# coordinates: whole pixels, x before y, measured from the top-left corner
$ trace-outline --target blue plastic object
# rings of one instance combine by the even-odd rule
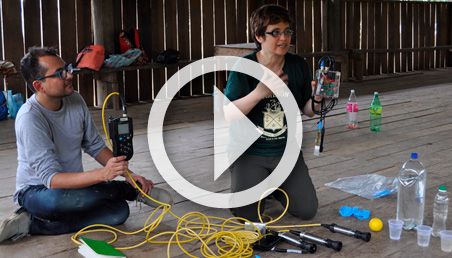
[[[342,206],[339,211],[340,214],[344,217],[348,217],[353,215],[353,209],[352,211],[351,207],[346,206]]]
[[[134,62],[136,58],[141,55],[142,51],[138,49],[129,49],[124,53],[120,55],[110,55],[109,59],[104,60],[103,66],[106,67],[119,67],[128,66]]]
[[[370,213],[370,211],[363,209],[360,210],[357,206],[353,207],[353,208],[346,206],[342,206],[339,211],[339,214],[340,212],[341,216],[346,217],[352,216],[356,217],[361,220],[368,219],[369,219]]]
[[[382,191],[374,194],[374,197],[379,198],[377,197],[381,197],[387,195],[388,195],[397,191],[397,189],[395,189],[391,191],[385,190]]]

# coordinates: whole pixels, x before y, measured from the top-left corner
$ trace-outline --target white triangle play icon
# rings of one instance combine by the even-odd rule
[[[246,151],[262,134],[262,133],[239,109],[226,98],[222,92],[215,87],[214,100],[214,181],[231,166],[230,165]],[[225,109],[228,117],[233,117],[233,121],[227,121],[224,114],[223,109]]]

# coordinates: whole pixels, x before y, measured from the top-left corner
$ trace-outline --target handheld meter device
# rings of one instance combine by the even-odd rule
[[[133,130],[132,117],[119,117],[115,118],[109,117],[109,125],[110,137],[112,141],[113,149],[113,154],[115,157],[125,155],[127,160],[131,159],[133,155],[133,143],[132,145]]]
[[[116,117],[114,118],[110,116],[109,121],[109,137],[112,141],[113,150],[113,154],[115,157],[120,156],[126,156],[127,161],[131,159],[133,155],[133,145],[132,141],[133,135],[133,127],[132,118],[127,116],[126,103],[124,98],[120,93],[119,96],[122,102],[123,116],[121,117]]]

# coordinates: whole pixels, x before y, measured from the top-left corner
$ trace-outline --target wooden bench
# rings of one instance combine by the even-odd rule
[[[363,80],[364,70],[365,69],[363,63],[366,54],[386,54],[391,53],[395,54],[406,53],[410,54],[414,52],[429,51],[436,51],[447,50],[450,54],[452,51],[452,45],[443,45],[439,46],[422,47],[412,48],[406,48],[384,49],[352,49],[348,50],[349,52],[349,60],[354,63],[353,68],[354,78],[357,80]],[[448,57],[450,61],[452,57]],[[451,65],[450,62],[446,65]]]
[[[99,71],[95,71],[86,69],[82,69],[74,72],[74,74],[93,74],[93,79],[97,80],[97,95],[97,103],[103,103],[106,98],[110,93],[119,91],[118,81],[118,72],[127,71],[145,70],[165,68],[184,66],[194,62],[193,60],[182,60],[177,63],[171,64],[157,63],[153,62],[140,66],[109,67],[105,67],[100,69]],[[107,106],[116,110],[119,109],[119,102],[117,98],[112,100],[114,104]]]

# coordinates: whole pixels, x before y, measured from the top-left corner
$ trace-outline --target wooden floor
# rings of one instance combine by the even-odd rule
[[[358,82],[342,83],[340,103],[327,117],[324,151],[319,157],[313,155],[315,132],[317,119],[303,118],[304,135],[303,140],[304,156],[317,191],[320,206],[316,217],[310,221],[301,221],[287,214],[276,224],[285,225],[312,223],[333,223],[361,231],[369,231],[368,220],[360,220],[353,217],[343,218],[338,212],[341,206],[357,206],[371,211],[370,217],[379,217],[384,223],[383,231],[372,234],[372,239],[368,243],[346,236],[332,233],[321,227],[308,228],[308,232],[327,238],[343,242],[343,249],[339,253],[319,245],[314,257],[353,257],[357,255],[369,257],[443,257],[449,255],[440,250],[440,239],[433,237],[428,248],[418,247],[415,232],[404,232],[400,241],[389,240],[387,220],[396,217],[397,194],[370,200],[325,186],[325,184],[342,177],[369,174],[378,174],[389,177],[396,177],[400,167],[409,157],[411,152],[417,152],[428,171],[426,203],[424,224],[432,225],[433,199],[439,185],[445,185],[452,190],[452,150],[452,117],[450,113],[452,101],[452,69],[440,69],[430,71],[410,73],[405,76],[383,76]],[[212,97],[203,97],[173,101],[165,120],[165,144],[171,160],[178,171],[189,181],[208,190],[219,192],[229,192],[229,176],[222,176],[217,182],[212,182],[213,160],[213,142]],[[231,217],[228,210],[207,208],[186,200],[167,185],[157,171],[152,161],[147,144],[146,127],[151,104],[129,105],[129,113],[134,119],[135,135],[134,139],[135,153],[130,166],[132,170],[151,178],[159,186],[167,189],[175,195],[176,203],[171,210],[180,217],[188,212],[199,211],[209,216]],[[70,240],[71,234],[59,236],[31,236],[17,242],[7,241],[0,244],[0,257],[81,257],[77,252],[77,246]],[[0,191],[0,218],[5,218],[16,208],[12,201],[12,195],[15,189],[15,178],[17,162],[14,128],[14,120],[0,121],[0,177],[2,184]],[[374,91],[379,91],[383,109],[382,128],[380,132],[370,132],[369,127],[369,116],[368,109]],[[148,207],[139,207],[130,202],[131,214],[126,223],[117,228],[127,231],[133,231],[142,228],[152,209]],[[358,129],[350,130],[345,127],[346,119],[345,107],[351,88],[356,90],[360,108]],[[140,247],[121,251],[129,257],[166,257],[167,244],[146,244]],[[121,235],[113,245],[117,247],[134,245],[145,240],[145,233],[131,236]],[[154,232],[173,231],[177,225],[177,220],[168,214]],[[266,213],[276,217],[283,210],[275,200],[269,200]],[[258,252],[259,257],[299,257],[294,254],[268,253]],[[170,247],[171,257],[187,257],[176,244]],[[199,243],[183,245],[193,255],[200,256]],[[97,163],[84,155],[84,170],[98,168]],[[92,113],[98,127],[102,132],[101,111],[93,108]],[[113,237],[106,233],[91,233],[89,237],[109,241]],[[447,226],[452,229],[452,221],[449,217]],[[298,249],[285,243],[282,247]],[[116,113],[109,111],[107,115]]]

